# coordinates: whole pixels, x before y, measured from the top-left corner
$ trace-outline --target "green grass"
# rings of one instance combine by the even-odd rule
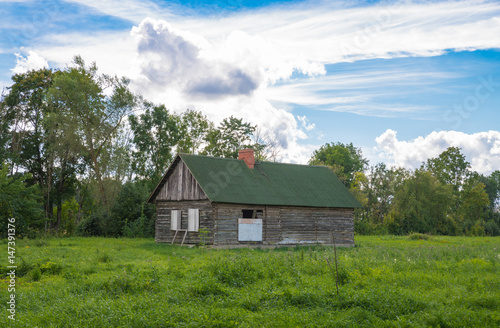
[[[150,239],[72,238],[17,241],[18,276],[17,287],[17,327],[500,327],[500,238],[452,237],[433,236],[427,239],[389,236],[375,237],[358,236],[357,247],[337,250],[339,270],[339,296],[336,295],[335,280],[324,258],[334,259],[332,249],[319,246],[295,248],[216,250],[156,244]],[[7,319],[6,303],[10,294],[3,279],[0,294],[1,311],[0,326],[5,327],[13,324]],[[6,244],[1,242],[5,260],[7,256]]]

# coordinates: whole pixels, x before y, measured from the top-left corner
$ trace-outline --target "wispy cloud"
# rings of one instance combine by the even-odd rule
[[[430,112],[437,107],[426,104],[411,104],[401,102],[410,94],[414,95],[419,92],[424,93],[429,87],[438,90],[440,84],[446,81],[460,77],[460,74],[444,72],[431,72],[416,68],[411,68],[391,65],[381,64],[375,69],[367,69],[361,65],[350,66],[347,70],[344,66],[339,72],[330,67],[328,75],[297,81],[291,81],[266,88],[267,97],[270,101],[281,103],[289,103],[301,106],[308,106],[309,109],[348,112],[364,116],[387,117],[401,117],[421,119],[427,119]]]
[[[500,4],[492,1],[457,1],[413,3],[404,1],[386,5],[344,8],[327,3],[321,3],[316,5],[300,4],[293,6],[264,9],[254,12],[246,12],[215,20],[211,18],[179,21],[179,26],[187,30],[204,35],[208,39],[219,39],[228,33],[227,25],[233,29],[245,31],[252,35],[259,35],[282,49],[284,53],[299,53],[304,55],[307,59],[323,63],[331,63],[376,58],[388,58],[410,56],[436,56],[453,49],[466,50],[485,49],[499,46],[500,33]]]
[[[95,0],[65,0],[66,2],[79,4],[91,8],[97,12],[103,14],[127,20],[135,24],[139,24],[145,17],[160,17],[164,19],[168,19],[174,17],[169,8],[164,8],[169,2],[163,2],[161,6],[153,1],[125,0],[109,0],[105,1]]]

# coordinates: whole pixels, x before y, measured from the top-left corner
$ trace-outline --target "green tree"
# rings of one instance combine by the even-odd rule
[[[36,185],[26,187],[25,182],[31,178],[31,174],[27,174],[14,176],[9,176],[9,168],[7,164],[3,164],[0,170],[0,215],[1,231],[0,235],[5,238],[7,234],[7,229],[8,219],[15,218],[16,235],[24,235],[30,227],[40,227],[43,212],[40,205],[40,197],[38,193],[38,189]]]
[[[47,129],[46,120],[51,110],[47,102],[47,92],[52,84],[53,80],[59,73],[48,69],[33,70],[23,74],[17,74],[12,77],[13,85],[8,88],[9,91],[0,105],[2,116],[0,139],[2,148],[1,158],[13,164],[12,167],[15,172],[19,168],[30,173],[32,178],[26,181],[30,184],[38,184],[42,191],[46,217],[52,217],[52,202],[51,198],[53,186],[54,162],[49,150],[51,141],[46,138]]]
[[[3,121],[7,129],[11,128],[9,149],[10,155],[10,159],[15,166],[20,166],[28,170],[36,181],[42,184],[45,177],[44,167],[45,161],[44,157],[43,120],[48,111],[46,99],[46,93],[54,78],[57,74],[48,69],[41,69],[39,70],[33,70],[23,74],[17,74],[12,77],[13,85],[7,89],[10,90],[2,102],[4,106],[4,110]]]
[[[449,215],[449,209],[453,199],[453,194],[451,186],[443,184],[433,175],[429,171],[421,170],[416,170],[413,176],[405,180],[395,194],[394,201],[394,207],[391,213],[392,221],[389,225],[389,229],[391,233],[400,234],[406,234],[412,232],[439,234],[455,234],[455,225]]]
[[[140,178],[156,181],[161,177],[172,160],[173,156],[172,152],[180,137],[178,126],[179,126],[179,120],[178,116],[169,113],[164,105],[155,105],[146,101],[143,104],[144,113],[138,116],[132,115],[129,116],[130,127],[133,133],[133,142],[135,149],[132,155],[132,171]]]
[[[100,201],[107,211],[108,197],[105,189],[104,176],[106,169],[101,161],[103,155],[112,144],[124,117],[132,111],[135,105],[135,96],[129,91],[127,79],[98,74],[98,69],[95,63],[86,66],[84,60],[79,56],[75,56],[72,67],[69,67],[55,78],[49,92],[50,100],[53,106],[59,109],[57,123],[65,127],[63,132],[66,138],[72,140],[87,165],[92,168],[93,174],[99,186]]]
[[[489,200],[489,204],[486,217],[484,226],[485,230],[485,233],[492,236],[496,236],[500,235],[500,170],[496,170],[488,176],[480,176],[478,180],[485,185],[485,190],[488,195]]]
[[[111,214],[108,220],[103,223],[103,231],[106,235],[113,236],[118,236],[123,234],[128,231],[128,236],[132,237],[147,236],[149,237],[154,236],[154,206],[145,203],[151,191],[150,186],[147,181],[142,181],[126,182],[121,189],[111,209]]]
[[[367,192],[368,196],[367,207],[368,207],[369,217],[372,222],[376,224],[384,224],[387,216],[390,212],[392,208],[392,201],[399,186],[401,186],[403,180],[408,176],[408,172],[403,169],[388,168],[384,163],[379,163],[371,168],[368,190]]]
[[[217,157],[234,158],[238,158],[238,151],[243,148],[250,147],[251,137],[254,132],[256,127],[240,119],[231,116],[228,118],[224,119],[216,129],[211,129],[207,136],[207,145],[202,152],[203,154]]]
[[[482,176],[482,175],[478,177],[479,181],[485,185],[485,191],[487,192],[489,200],[490,208],[493,212],[497,210],[500,204],[500,170],[496,170],[489,175],[491,176]]]
[[[60,226],[63,230],[63,234],[70,236],[73,234],[76,225],[78,213],[78,204],[75,198],[68,198],[64,203],[62,203],[60,212],[61,212],[60,216],[61,216]],[[53,210],[59,212],[59,208],[56,208]]]
[[[11,127],[15,117],[15,111],[10,110],[6,103],[4,99],[4,95],[2,93],[0,96],[1,101],[0,102],[0,163],[11,162],[12,158],[11,156],[12,152],[9,150],[10,144],[12,140]]]
[[[73,130],[76,126],[75,122],[67,122],[62,116],[66,114],[65,109],[55,106],[54,105],[44,119],[43,124],[45,132],[44,139],[47,159],[49,164],[48,169],[50,186],[49,191],[50,209],[54,203],[56,207],[55,216],[55,221],[52,226],[58,232],[61,226],[62,214],[62,206],[65,200],[73,198],[78,183],[76,175],[82,172],[81,151],[78,141],[74,139]]]
[[[464,183],[463,188],[460,192],[460,205],[457,220],[460,220],[460,225],[464,231],[463,232],[469,231],[476,225],[476,234],[484,235],[484,219],[486,219],[489,202],[488,194],[485,189],[485,185],[479,181],[478,175],[471,175],[471,177]],[[478,231],[478,228],[482,230],[482,232]]]
[[[201,112],[190,110],[189,109],[182,114],[178,125],[180,137],[177,146],[177,152],[195,154],[199,153],[202,149],[203,144],[208,137],[208,132],[214,129],[213,123],[204,115]]]
[[[425,165],[426,169],[432,172],[443,184],[447,184],[453,186],[453,191],[457,194],[464,183],[470,174],[470,164],[461,152],[460,148],[456,147],[450,147],[443,152],[436,158],[429,159]]]
[[[330,167],[337,175],[347,188],[350,186],[356,172],[363,172],[368,164],[368,159],[363,158],[361,149],[353,146],[353,144],[344,144],[339,142],[337,143],[328,143],[324,145],[318,150],[314,151],[309,163],[312,165],[325,165]]]
[[[451,214],[457,221],[461,221],[460,214],[460,208],[463,204],[463,200],[461,196],[461,192],[465,183],[470,177],[472,173],[470,170],[470,164],[461,152],[460,148],[456,147],[450,147],[444,151],[436,158],[429,159],[424,166],[428,171],[432,172],[433,175],[437,177],[440,182],[444,184],[452,187],[454,201],[452,202],[451,209]]]

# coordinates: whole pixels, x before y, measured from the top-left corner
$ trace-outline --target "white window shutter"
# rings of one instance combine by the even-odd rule
[[[199,229],[199,209],[188,209],[188,231],[195,232],[197,232]]]
[[[171,210],[171,230],[178,230],[180,227],[180,219],[179,221],[180,214],[180,210]]]
[[[195,231],[198,231],[199,229],[199,209],[195,209]]]

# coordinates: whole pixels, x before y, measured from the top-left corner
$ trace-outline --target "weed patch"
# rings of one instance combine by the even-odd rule
[[[417,233],[413,233],[408,236],[408,239],[413,240],[429,240],[433,238],[431,236],[427,234]]]

